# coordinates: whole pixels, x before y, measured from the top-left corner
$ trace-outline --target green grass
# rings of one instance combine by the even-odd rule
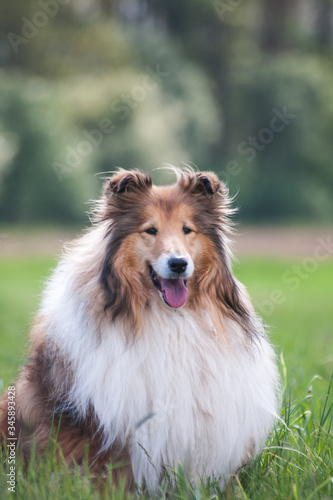
[[[299,279],[297,290],[293,290],[291,285],[284,282],[283,277],[286,272],[293,273],[293,266],[298,265],[303,266],[303,260],[287,260],[242,259],[240,264],[235,266],[236,275],[247,287],[258,311],[268,325],[270,337],[278,353],[283,352],[289,374],[289,385],[293,393],[300,394],[310,379],[315,375],[322,377],[322,382],[317,381],[319,391],[323,393],[333,371],[333,260],[322,263],[315,271],[304,274],[305,279]],[[274,290],[280,290],[285,301],[273,307],[270,298]],[[270,308],[264,301],[270,300]],[[273,309],[272,313],[267,309]]]
[[[31,322],[37,309],[39,300],[45,279],[49,276],[51,267],[54,266],[54,261],[49,258],[7,258],[0,260],[0,378],[6,386],[15,377],[18,368],[23,361],[27,346],[27,338]]]
[[[260,455],[240,473],[239,477],[232,480],[228,492],[221,492],[218,485],[207,480],[199,485],[190,485],[186,480],[181,469],[174,472],[177,482],[177,490],[170,497],[180,498],[211,499],[216,498],[313,500],[333,498],[333,455],[332,414],[333,388],[330,383],[333,366],[333,310],[332,303],[333,261],[323,262],[315,271],[307,273],[299,282],[296,290],[282,278],[286,271],[293,272],[293,266],[304,262],[245,258],[235,268],[236,276],[246,284],[257,308],[262,311],[263,318],[270,326],[270,336],[281,359],[281,369],[285,386],[282,418],[286,423],[279,422],[266,447]],[[0,260],[0,377],[5,387],[13,380],[26,352],[29,324],[38,305],[42,284],[54,265],[54,260],[45,258],[24,259],[15,257]],[[87,470],[83,479],[78,472],[70,474],[63,464],[56,464],[56,446],[51,446],[46,458],[40,459],[37,469],[33,461],[25,472],[21,463],[17,463],[16,472],[17,480],[16,497],[24,499],[84,499],[102,498]],[[0,468],[0,499],[9,497],[6,484],[7,469]],[[124,492],[111,486],[111,479],[107,482],[110,489],[107,498],[124,498]],[[280,304],[265,303],[274,290],[279,290]],[[161,496],[166,497],[166,491],[162,487]],[[149,495],[141,493],[142,498]]]

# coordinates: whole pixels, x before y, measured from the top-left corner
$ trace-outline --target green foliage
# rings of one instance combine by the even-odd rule
[[[1,79],[0,104],[0,138],[3,148],[0,157],[0,212],[2,221],[29,222],[36,220],[43,221],[69,221],[76,218],[82,218],[84,210],[78,203],[78,194],[82,187],[82,182],[73,183],[69,182],[59,183],[54,171],[52,164],[60,144],[65,140],[68,133],[68,124],[58,110],[58,102],[52,86],[41,79],[31,79],[25,81],[23,75],[17,72],[15,84],[10,77]]]
[[[3,158],[0,157],[0,213],[3,222],[59,221],[66,222],[83,220],[86,201],[99,195],[102,175],[95,174],[114,170],[117,165],[138,166],[150,170],[164,163],[197,160],[204,162],[204,153],[216,139],[219,131],[219,122],[207,80],[194,64],[184,64],[175,47],[162,35],[154,50],[147,55],[151,37],[150,33],[137,51],[137,57],[146,58],[145,70],[136,69],[135,64],[125,64],[117,69],[117,79],[109,69],[97,76],[81,74],[78,61],[63,79],[51,81],[45,78],[26,77],[20,72],[15,72],[15,85],[12,72],[4,73],[1,83],[0,114],[0,138],[5,146]],[[154,174],[156,182],[170,181],[162,175]],[[101,124],[108,123],[107,133]],[[188,81],[192,82],[189,89]]]
[[[329,221],[333,210],[333,194],[331,125],[333,114],[332,70],[331,66],[332,46],[326,21],[332,9],[332,3],[319,0],[318,12],[309,0],[299,3],[283,1],[277,10],[275,0],[254,0],[250,2],[188,1],[135,2],[135,6],[110,0],[90,0],[83,2],[59,2],[55,0],[13,0],[4,11],[0,28],[0,60],[2,64],[0,90],[0,212],[2,221],[81,221],[85,202],[98,194],[101,182],[98,173],[112,170],[117,166],[152,169],[166,163],[192,162],[202,169],[212,169],[229,182],[232,192],[239,191],[242,218],[257,221],[306,220]],[[276,132],[268,130],[276,109],[281,111],[284,107],[295,116],[283,130]],[[156,182],[164,182],[166,178],[162,172],[153,174]],[[259,137],[257,147],[248,145],[249,137]],[[101,123],[113,123],[101,136]],[[163,77],[151,79],[151,72],[163,72]]]
[[[246,53],[234,63],[231,75],[233,86],[232,94],[234,115],[232,126],[233,133],[232,160],[237,160],[240,165],[241,173],[229,179],[233,189],[239,189],[239,202],[242,207],[243,218],[251,218],[255,220],[286,220],[292,216],[301,220],[329,220],[333,211],[333,172],[330,163],[333,153],[333,146],[328,124],[333,117],[333,89],[332,84],[333,72],[327,65],[326,60],[310,55],[298,55],[298,63],[295,65],[295,55],[287,53],[261,58],[250,59]],[[249,137],[256,138],[257,144],[250,146]],[[242,123],[236,118],[246,109]],[[285,121],[281,120],[280,115],[285,115]]]
[[[115,132],[102,144],[97,171],[106,171],[124,163],[129,167],[140,167],[150,171],[166,163],[179,164],[183,162],[197,162],[208,168],[206,161],[207,150],[218,140],[220,125],[216,101],[211,92],[209,80],[196,64],[184,60],[176,45],[163,34],[159,34],[147,26],[145,35],[133,30],[130,37],[137,58],[145,68],[125,83],[126,85],[113,102],[120,102],[129,112],[125,119],[119,111],[119,104],[113,107],[111,102],[106,109],[114,109],[108,116],[114,120]],[[154,88],[143,92],[144,98],[135,102],[134,95],[137,88],[142,87],[147,76],[154,73],[163,75],[150,81]],[[170,182],[170,177],[161,172],[153,172],[154,180],[159,183]],[[151,44],[153,37],[156,43]],[[105,112],[99,118],[105,116]]]

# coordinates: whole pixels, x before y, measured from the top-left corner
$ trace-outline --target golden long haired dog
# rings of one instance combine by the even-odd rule
[[[67,249],[46,286],[41,307],[31,332],[29,357],[16,382],[16,434],[21,452],[28,459],[33,440],[40,455],[46,450],[52,425],[58,433],[57,439],[67,462],[82,464],[88,442],[90,465],[99,472],[108,461],[121,465],[114,473],[125,475],[129,485],[136,483],[155,490],[162,479],[166,468],[182,464],[191,479],[213,474],[224,481],[243,464],[251,452],[257,452],[267,437],[277,416],[279,380],[274,354],[260,320],[255,313],[245,289],[231,274],[228,216],[231,212],[227,189],[213,173],[188,170],[176,170],[177,181],[174,185],[154,186],[149,175],[141,172],[120,170],[106,182],[102,199],[98,202],[93,227]],[[8,396],[2,399],[1,435],[8,436]]]

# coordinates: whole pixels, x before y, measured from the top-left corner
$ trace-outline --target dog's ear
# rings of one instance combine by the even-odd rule
[[[191,173],[183,177],[183,186],[185,190],[192,194],[197,194],[211,196],[217,193],[224,191],[224,183],[220,182],[218,178],[214,173],[210,172],[197,172],[195,173]]]
[[[104,194],[108,197],[114,194],[118,194],[141,191],[144,191],[152,186],[152,181],[151,177],[148,173],[142,172],[138,170],[133,170],[129,171],[121,169],[111,177],[106,183],[104,187]]]

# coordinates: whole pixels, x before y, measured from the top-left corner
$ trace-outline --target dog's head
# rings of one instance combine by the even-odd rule
[[[113,312],[113,317],[121,314],[128,315],[139,308],[144,309],[158,295],[169,308],[191,307],[201,294],[212,294],[216,300],[222,300],[227,307],[234,307],[236,302],[235,282],[232,278],[229,262],[227,238],[227,217],[230,212],[228,193],[224,184],[219,181],[215,174],[206,172],[196,172],[189,170],[176,170],[177,182],[169,186],[154,186],[149,175],[141,172],[120,170],[106,182],[100,212],[102,219],[110,222],[108,253],[105,259],[101,279],[108,296],[108,306]]]

